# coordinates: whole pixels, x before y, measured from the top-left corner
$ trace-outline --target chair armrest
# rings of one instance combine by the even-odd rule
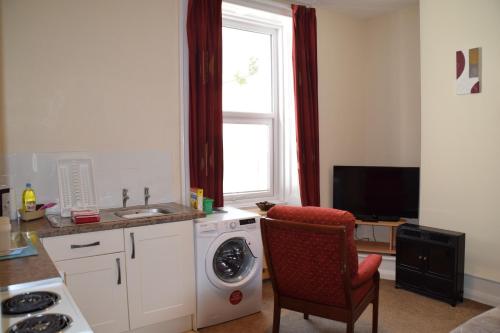
[[[354,289],[358,287],[370,279],[377,271],[381,263],[382,259],[381,255],[369,254],[361,263],[358,268],[358,272],[355,274],[351,280],[351,285]]]

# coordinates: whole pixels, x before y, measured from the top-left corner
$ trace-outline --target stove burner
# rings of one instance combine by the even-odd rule
[[[61,314],[41,314],[39,315],[33,316],[16,323],[9,328],[5,333],[58,333],[63,331],[70,326],[72,320],[69,316]]]
[[[50,307],[54,305],[58,302],[60,298],[58,294],[51,292],[39,291],[41,292],[31,292],[20,294],[5,300],[2,303],[2,314],[7,315],[19,315],[31,313],[43,310]]]

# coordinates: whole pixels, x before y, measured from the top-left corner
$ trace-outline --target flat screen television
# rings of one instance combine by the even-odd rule
[[[354,214],[357,219],[368,221],[396,221],[403,217],[410,218],[418,218],[419,194],[419,167],[384,167],[362,166],[334,166],[333,175],[333,207],[339,209],[346,210]]]

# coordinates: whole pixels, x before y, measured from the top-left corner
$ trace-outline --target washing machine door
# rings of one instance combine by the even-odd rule
[[[222,234],[216,239],[212,243],[207,253],[205,266],[208,277],[212,284],[221,289],[232,289],[243,286],[254,278],[256,274],[260,274],[260,261],[261,251],[260,244],[248,233],[244,231],[236,231]]]

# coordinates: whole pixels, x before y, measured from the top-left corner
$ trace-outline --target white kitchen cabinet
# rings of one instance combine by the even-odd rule
[[[127,285],[124,252],[109,254],[83,258],[59,261],[55,263],[57,268],[64,274],[65,282],[72,296],[86,319],[96,333],[115,333],[127,331],[129,330],[127,299]]]
[[[64,276],[68,288],[76,303],[85,317],[96,333],[145,332],[183,332],[191,329],[191,317],[195,312],[196,305],[195,294],[195,275],[193,225],[193,221],[180,221],[168,223],[129,228],[52,237],[42,239],[43,244],[55,264]]]
[[[72,259],[95,256],[99,255],[124,251],[124,247],[123,230],[121,229],[100,231],[51,237],[42,240],[45,249],[53,261],[58,261]]]
[[[192,221],[181,221],[168,223],[129,228],[125,229],[125,249],[127,273],[129,312],[130,326],[131,330],[141,327],[177,318],[194,314],[195,310],[195,276],[193,226]]]

